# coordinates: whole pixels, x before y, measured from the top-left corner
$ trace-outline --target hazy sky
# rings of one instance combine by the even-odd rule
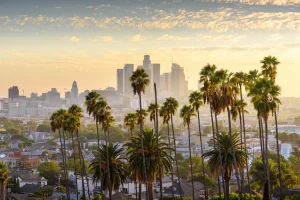
[[[278,83],[282,86],[282,96],[300,96],[299,84],[300,60],[300,0],[218,0],[214,1],[188,0],[0,0],[0,96],[7,96],[7,88],[15,84],[28,95],[32,92],[42,93],[48,91],[52,87],[56,87],[60,92],[65,88],[70,89],[73,79],[77,81],[79,90],[105,88],[109,86],[116,86],[116,69],[122,67],[125,63],[142,64],[143,54],[150,54],[153,63],[161,63],[163,73],[170,70],[172,60],[185,68],[185,72],[189,78],[189,85],[190,89],[196,89],[199,71],[207,63],[212,63],[221,68],[226,68],[232,71],[248,71],[255,68],[260,69],[259,61],[265,56],[272,55],[277,56],[281,63],[278,69]]]

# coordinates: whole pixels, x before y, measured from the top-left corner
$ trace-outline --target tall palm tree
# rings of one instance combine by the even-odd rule
[[[168,140],[168,144],[171,148],[170,135],[170,127],[169,123],[170,119],[170,113],[169,113],[167,108],[165,107],[167,106],[162,106],[160,110],[160,117],[164,118],[163,119],[163,124],[167,124],[167,130]],[[172,187],[174,183],[174,176],[172,172],[171,173]],[[172,197],[174,200],[174,192],[172,189]],[[170,157],[172,157],[172,151],[168,152],[170,153]]]
[[[122,185],[126,182],[129,177],[129,172],[126,165],[125,161],[121,158],[121,155],[124,150],[119,144],[113,144],[111,143],[107,145],[109,146],[103,145],[101,146],[99,150],[100,154],[96,154],[94,159],[91,163],[89,167],[93,173],[93,182],[99,182],[103,183],[102,188],[103,186],[103,190],[109,190],[112,185],[112,189],[117,190],[119,189],[120,185]],[[110,187],[109,184],[109,178],[108,173],[110,173],[111,181],[111,185]],[[101,160],[100,168],[99,166],[99,160]],[[99,155],[102,157],[98,158]]]
[[[178,182],[180,190],[180,198],[182,199],[181,182],[179,174],[178,162],[176,156],[177,155],[176,144],[175,132],[174,128],[173,117],[175,114],[179,106],[178,102],[175,98],[171,97],[170,97],[166,99],[166,100],[163,104],[167,111],[165,111],[169,114],[171,122],[171,126],[173,137],[173,141],[175,157],[176,171],[177,176],[178,178]]]
[[[243,150],[240,149],[240,145],[241,141],[238,133],[234,133],[231,137],[230,134],[223,133],[221,134],[220,134],[218,138],[214,136],[213,140],[215,140],[214,144],[220,147],[218,148],[219,147],[214,148],[207,152],[202,155],[206,158],[208,158],[208,165],[212,174],[216,174],[219,172],[221,165],[220,167],[219,158],[219,153],[218,149],[220,148],[222,153],[221,154],[224,171],[224,176],[226,188],[225,196],[225,200],[229,200],[229,183],[231,176],[232,171],[235,170],[235,164],[234,160],[236,160],[237,167],[241,169],[245,168],[247,157],[248,159],[248,154]],[[232,152],[232,145],[234,150],[234,155]]]
[[[180,111],[180,116],[183,120],[183,125],[186,126],[187,126],[188,130],[189,149],[189,153],[190,157],[189,156],[190,162],[190,169],[192,185],[192,199],[194,200],[194,189],[193,172],[192,158],[191,151],[191,144],[190,139],[191,135],[190,132],[190,128],[191,118],[196,115],[192,106],[190,105],[184,105]]]
[[[100,150],[100,143],[99,128],[99,124],[102,117],[102,113],[101,111],[107,106],[105,101],[100,95],[100,94],[95,91],[92,91],[88,93],[85,98],[85,102],[86,110],[88,114],[93,116],[96,124],[97,138],[97,145],[98,153],[100,153],[99,148]],[[102,157],[98,155],[99,161],[99,168],[100,168],[101,158]],[[101,170],[99,169],[99,174],[101,177]],[[101,185],[101,190],[102,188],[102,183]]]
[[[156,128],[155,125],[156,115],[155,117],[156,113],[156,109],[159,109],[159,105],[158,105],[154,103],[150,103],[149,107],[148,105],[148,110],[147,110],[149,114],[150,120],[151,122],[152,120],[154,124],[153,128],[154,126],[154,130]]]
[[[269,57],[264,57],[264,59],[259,62],[262,64],[262,75],[266,78],[274,81],[275,83],[276,79],[277,71],[277,67],[280,63],[277,58],[272,56],[267,56]],[[283,195],[283,190],[282,185],[283,187],[282,179],[281,168],[279,146],[278,130],[277,111],[279,107],[280,102],[275,102],[273,101],[274,105],[273,103],[272,113],[274,114],[275,118],[275,131],[276,135],[277,153],[277,163],[279,171],[280,189],[280,193],[281,191],[280,197],[284,196]]]
[[[130,135],[132,138],[133,134],[133,130],[135,126],[136,122],[137,124],[137,119],[138,119],[135,113],[128,113],[124,118],[124,124],[130,131]]]
[[[199,110],[200,108],[203,104],[203,97],[200,92],[196,91],[195,91],[191,93],[189,97],[189,102],[192,106],[195,111],[197,112],[198,124],[198,128],[200,140],[201,153],[202,163],[202,173],[205,178],[204,162],[204,159],[202,155],[203,155],[203,148],[202,135],[201,130],[200,115]],[[206,181],[204,177],[204,185],[205,195],[205,199],[208,199],[207,191],[206,186]]]
[[[218,68],[214,65],[208,64],[202,68],[200,72],[200,81],[203,85],[200,90],[200,91],[203,95],[203,101],[204,103],[209,105],[210,109],[211,119],[211,123],[213,135],[214,138],[217,132],[218,135],[218,131],[217,120],[215,120],[217,130],[215,131],[213,112],[214,110],[215,115],[215,119],[217,119],[217,111],[218,113],[217,104],[217,98],[215,92],[214,92],[216,88],[215,85],[214,80],[214,76],[217,69]],[[219,175],[218,177],[219,198],[221,198],[221,187]],[[223,188],[224,192],[225,191],[225,187],[224,182],[223,173],[221,172],[222,178]],[[220,159],[220,165],[222,166],[222,163]],[[224,167],[221,167],[222,172],[223,168]]]
[[[221,94],[221,98],[223,102],[223,109],[225,109],[226,107],[228,118],[228,125],[229,129],[230,141],[232,144],[232,134],[231,117],[230,106],[232,105],[233,101],[234,98],[238,91],[238,88],[236,87],[235,80],[232,73],[228,73],[228,71],[226,70],[220,69],[222,70],[218,70],[215,74],[217,79],[220,81],[220,86],[219,84]],[[237,179],[237,183],[239,192],[241,198],[241,188],[239,174],[239,168],[237,167],[236,158],[234,155],[235,153],[233,145],[231,148],[233,156],[234,165],[235,169],[235,175]]]
[[[129,170],[135,173],[139,181],[142,182],[148,181],[148,185],[149,199],[153,199],[153,183],[156,177],[157,181],[165,173],[169,173],[172,169],[172,162],[173,158],[169,155],[169,151],[172,150],[167,143],[163,142],[164,138],[161,136],[157,137],[155,131],[146,129],[142,136],[143,142],[143,146],[139,137],[132,137],[130,141],[125,145],[128,147],[127,152],[128,161],[129,165]],[[146,169],[144,171],[142,162],[143,158],[143,148],[144,148],[146,163]],[[159,161],[157,158],[157,145],[159,149]],[[146,171],[147,173],[147,180],[146,178],[143,172]],[[161,174],[159,168],[161,165]],[[158,138],[158,143],[156,142]]]
[[[274,109],[276,109],[278,104],[280,104],[280,100],[278,98],[279,95],[281,90],[279,86],[275,84],[274,80],[270,80],[263,78],[258,80],[254,86],[250,90],[248,95],[251,96],[251,101],[261,117],[262,117],[264,121],[265,131],[265,145],[264,143],[265,152],[264,159],[265,157],[266,173],[267,178],[266,182],[268,182],[268,188],[269,194],[271,194],[270,179],[270,174],[268,160],[268,120],[270,113],[272,113]]]
[[[8,181],[8,170],[6,164],[4,164],[1,160],[0,163],[0,200],[6,200],[6,185]]]
[[[50,120],[51,121],[50,124],[52,131],[52,132],[56,132],[57,129],[59,133],[60,144],[61,146],[61,153],[63,162],[63,166],[66,184],[67,198],[67,200],[71,199],[70,198],[69,185],[68,172],[66,162],[66,155],[65,140],[65,136],[63,126],[64,128],[64,121],[67,111],[63,109],[60,109],[51,115]],[[61,131],[63,131],[63,134],[61,134]],[[62,136],[63,138],[63,143],[62,140]]]
[[[142,139],[143,129],[142,116],[142,93],[145,93],[146,88],[150,81],[148,75],[143,68],[137,68],[132,74],[130,78],[131,86],[133,90],[134,95],[138,94],[139,98],[140,113],[139,117],[140,133],[140,138],[142,146],[143,162],[144,172],[146,187],[146,199],[148,200],[149,198],[148,199],[147,174],[146,169],[145,154],[143,146],[143,137]]]
[[[136,110],[137,125],[138,123],[139,125],[142,121],[142,125],[144,125],[146,120],[146,118],[148,115],[147,110],[143,109],[140,111],[141,110]],[[142,117],[140,117],[140,114],[142,114]]]

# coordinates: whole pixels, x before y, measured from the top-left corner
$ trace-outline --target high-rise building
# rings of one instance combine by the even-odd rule
[[[156,87],[158,91],[160,88],[160,64],[152,64],[150,65],[151,75],[151,81],[150,79],[151,86],[151,90],[153,94],[154,90],[153,84],[156,83]]]
[[[172,63],[171,74],[171,86],[170,90],[174,95],[178,97],[179,96],[180,86],[180,65],[176,64],[177,63]]]
[[[123,94],[123,69],[117,69],[117,91],[119,94]]]
[[[160,88],[162,91],[166,91],[168,92],[170,91],[171,83],[171,73],[163,73],[160,77]]]
[[[78,104],[78,89],[76,81],[74,81],[72,85],[71,94],[71,103],[74,104]]]
[[[134,66],[133,64],[125,64],[123,70],[123,94],[126,95],[132,94],[132,90],[130,82],[130,80],[129,80],[133,72]]]
[[[151,62],[150,57],[149,55],[144,55],[143,66],[144,70],[146,71],[150,70],[150,66]]]
[[[53,107],[57,107],[61,106],[60,94],[57,90],[56,88],[52,88],[51,91],[49,91],[46,95],[46,99],[49,106]]]
[[[19,98],[19,91],[18,86],[12,86],[14,87],[10,87],[8,91],[8,97],[11,98]]]
[[[68,91],[66,92],[65,93],[65,99],[67,100],[71,100],[71,93],[72,92]]]

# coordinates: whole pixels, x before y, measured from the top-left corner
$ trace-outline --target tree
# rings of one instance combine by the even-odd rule
[[[296,116],[298,117],[295,117],[294,122],[295,125],[300,126],[300,116]]]
[[[108,173],[110,172],[111,181],[111,185],[112,189],[117,190],[118,190],[120,186],[124,183],[125,183],[128,178],[128,172],[127,167],[124,161],[120,156],[124,150],[125,149],[121,148],[119,144],[114,144],[110,143],[106,148],[106,145],[102,145],[100,148],[100,154],[96,155],[95,159],[91,162],[90,167],[93,174],[93,181],[94,183],[100,181],[103,188],[103,190],[109,190],[108,177]],[[100,168],[99,166],[99,160],[101,160]],[[98,158],[99,155],[101,156],[101,159]],[[101,176],[100,173],[100,169],[101,171]],[[107,155],[108,152],[108,157]],[[110,168],[109,170],[107,169]]]
[[[177,111],[177,110],[179,106],[178,102],[175,98],[171,97],[170,97],[166,99],[166,100],[163,104],[163,105],[165,108],[166,115],[167,115],[171,122],[171,126],[173,138],[173,146],[175,155],[177,154],[176,145],[175,132],[173,120],[173,117]],[[178,164],[178,162],[175,157],[176,170],[177,178],[178,176],[179,177]],[[178,178],[178,181],[179,187],[180,189],[181,187],[181,180]],[[181,189],[180,190],[180,197],[182,197],[182,193]]]
[[[190,127],[191,119],[194,115],[195,117],[194,108],[190,105],[184,105],[180,111],[180,116],[183,120],[183,125],[186,126],[187,126],[188,130],[189,149],[190,161],[190,170],[192,185],[192,199],[194,200],[195,196],[194,191],[193,171],[192,157],[191,154],[191,145],[190,138],[191,136],[190,131]]]
[[[135,125],[137,122],[137,117],[135,113],[129,113],[125,116],[124,120],[124,124],[130,131],[130,135],[132,138],[133,134],[133,130],[135,126]]]
[[[130,78],[131,86],[133,90],[134,95],[138,94],[139,98],[140,113],[138,123],[139,121],[140,129],[140,138],[142,146],[143,162],[144,169],[146,170],[145,155],[144,149],[143,146],[143,140],[142,136],[143,130],[143,123],[141,123],[143,118],[142,101],[142,96],[141,98],[142,93],[145,93],[145,90],[150,81],[149,78],[148,74],[146,73],[144,69],[140,68],[139,69],[135,69],[137,70],[133,72]],[[147,173],[148,172],[144,171],[145,181],[147,184]],[[148,188],[146,185],[146,200],[148,200]]]
[[[10,134],[16,135],[21,134],[21,130],[17,128],[8,128],[6,131]]]
[[[0,162],[0,200],[6,200],[6,186],[8,179],[8,170],[6,165],[1,161]]]
[[[142,137],[143,141],[143,145],[142,145],[139,137],[132,137],[130,141],[126,145],[128,148],[126,153],[128,161],[129,166],[129,170],[134,174],[135,179],[142,183],[148,182],[148,187],[149,199],[153,199],[153,183],[155,179],[159,180],[159,178],[165,173],[169,173],[172,169],[172,161],[173,159],[168,152],[172,150],[167,143],[162,141],[166,138],[159,136],[156,138],[156,133],[151,130],[145,129]],[[145,159],[147,164],[145,169],[142,161],[143,159],[142,150],[144,147]],[[145,170],[147,173],[147,180],[143,172]],[[159,150],[159,155],[157,158],[157,145]],[[161,175],[159,172],[159,166],[161,166]],[[156,139],[158,139],[158,144],[156,140]]]
[[[48,180],[48,185],[56,185],[58,181],[59,174],[59,170],[58,165],[55,161],[47,161],[42,163],[41,163],[37,170],[39,172],[39,176],[42,177],[43,177]]]
[[[159,105],[157,105],[154,103],[150,103],[149,107],[148,105],[148,110],[147,110],[149,114],[150,118],[150,121],[153,121],[154,125],[153,127],[155,130],[155,122],[156,118],[155,120],[156,116],[155,118],[156,110],[157,108],[159,111]]]
[[[37,128],[36,131],[39,132],[45,132],[50,133],[51,132],[51,128],[50,124],[46,123],[42,123],[44,124],[40,124]]]
[[[212,139],[216,141],[213,143],[221,149],[221,155],[222,165],[224,169],[225,191],[226,189],[225,195],[225,199],[229,199],[229,183],[231,176],[231,174],[235,167],[234,164],[234,156],[236,161],[236,165],[239,169],[243,169],[245,167],[248,157],[247,153],[243,150],[240,149],[240,144],[241,142],[238,133],[233,133],[231,138],[229,134],[225,133],[221,133],[218,138],[215,137]],[[218,172],[220,168],[219,159],[219,154],[218,147],[210,150],[202,155],[206,158],[208,158],[208,165],[212,174],[216,175]],[[231,150],[232,145],[234,150],[234,155],[232,152],[232,148]]]
[[[201,105],[202,107],[203,103],[203,97],[200,92],[195,91],[191,93],[189,97],[189,102],[192,106],[193,109],[197,112],[198,124],[198,128],[200,140],[201,153],[202,159],[202,173],[205,174],[204,171],[204,159],[202,155],[203,155],[203,149],[202,134],[201,130],[200,115],[199,110]],[[207,193],[205,179],[204,180],[203,184],[204,182],[205,199],[208,199],[208,195]]]

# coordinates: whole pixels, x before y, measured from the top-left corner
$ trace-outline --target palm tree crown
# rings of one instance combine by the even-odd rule
[[[130,78],[131,85],[133,89],[134,94],[138,94],[145,93],[146,86],[148,85],[150,81],[149,78],[148,74],[146,73],[144,69],[140,68],[137,68],[132,74]]]

